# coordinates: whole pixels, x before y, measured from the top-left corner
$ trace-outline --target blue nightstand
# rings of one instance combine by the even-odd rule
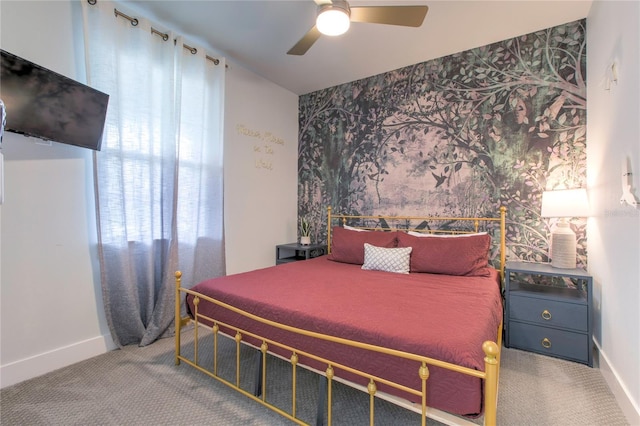
[[[592,293],[593,279],[584,269],[565,269],[555,268],[548,264],[509,261],[506,265],[505,274],[505,346],[516,348],[587,364],[593,367],[592,312]]]

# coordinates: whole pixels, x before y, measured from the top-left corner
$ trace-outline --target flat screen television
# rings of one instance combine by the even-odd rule
[[[5,130],[39,138],[100,151],[109,97],[108,95],[85,85],[0,49],[1,54],[0,97],[4,103],[6,112],[6,125]]]

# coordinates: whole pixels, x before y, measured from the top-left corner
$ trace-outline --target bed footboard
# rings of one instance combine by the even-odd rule
[[[485,367],[484,372],[419,355],[318,333],[293,327],[262,318],[181,286],[181,271],[175,273],[175,365],[184,362],[193,367],[298,424],[307,424],[297,416],[296,398],[297,380],[296,369],[304,367],[298,360],[302,357],[316,361],[327,367],[324,371],[318,371],[327,378],[327,424],[332,425],[332,384],[334,380],[344,381],[334,376],[334,370],[339,369],[366,379],[366,391],[370,395],[369,408],[370,424],[374,425],[375,411],[375,398],[380,397],[395,402],[378,391],[378,385],[383,384],[420,398],[420,404],[398,404],[421,413],[422,425],[426,425],[426,418],[430,417],[449,424],[473,424],[464,419],[428,407],[427,390],[430,366],[435,366],[478,378],[484,381],[484,422],[487,426],[496,424],[497,399],[501,336],[501,325],[495,342],[486,340],[483,345]],[[415,361],[416,371],[422,385],[420,390],[411,388],[304,351],[298,348],[283,344],[198,313],[198,306],[203,300],[267,325],[297,334]],[[269,402],[266,385],[267,357],[269,353],[287,353],[292,370],[291,396],[292,406],[288,411]],[[245,390],[240,385],[240,375],[241,369],[240,350],[243,343],[249,344],[246,339],[261,342],[258,347],[261,353],[261,373],[260,388],[258,392]],[[229,380],[218,373],[218,337],[223,334],[221,328],[232,331],[231,336],[235,341],[235,380]],[[198,334],[204,326],[213,337],[213,365],[208,367],[201,365],[198,354],[199,347]],[[181,354],[181,329],[191,322],[195,323],[193,357],[187,358]],[[181,301],[185,295],[193,295],[195,311],[192,317],[181,317]],[[275,355],[285,359],[282,355]]]

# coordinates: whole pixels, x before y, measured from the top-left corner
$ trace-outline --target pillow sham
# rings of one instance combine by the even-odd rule
[[[410,259],[411,247],[395,248],[388,248],[378,247],[364,242],[364,263],[361,269],[366,270],[372,270],[390,272],[395,273],[408,274],[410,270]]]
[[[490,274],[488,260],[491,238],[488,234],[476,235],[471,235],[465,238],[428,238],[418,237],[405,233],[399,232],[397,236],[398,240],[398,247],[412,247],[410,266],[410,272],[421,272],[462,276],[486,276]]]
[[[364,244],[368,243],[375,246],[387,248],[392,248],[397,246],[397,232],[384,232],[380,231],[366,232],[362,232],[344,229],[339,226],[332,227],[331,252],[328,256],[329,260],[346,263],[363,265],[364,261]]]
[[[444,234],[440,233],[438,234],[424,233],[413,231],[406,232],[410,235],[418,237],[428,237],[443,238],[447,238],[468,237],[478,235],[487,235],[487,232],[476,233],[454,234]]]

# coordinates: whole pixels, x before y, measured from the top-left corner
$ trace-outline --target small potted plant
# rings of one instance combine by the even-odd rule
[[[311,242],[310,237],[310,233],[311,231],[309,222],[305,217],[301,217],[299,231],[300,229],[300,244],[305,245],[309,245]]]

